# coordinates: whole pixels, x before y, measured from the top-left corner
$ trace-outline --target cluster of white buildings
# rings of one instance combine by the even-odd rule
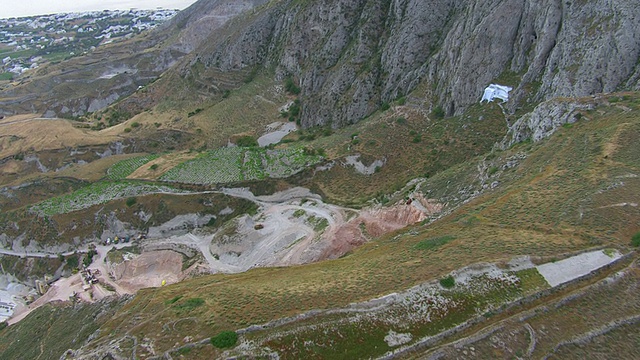
[[[128,37],[145,30],[150,29],[175,16],[178,10],[159,9],[155,10],[110,10],[79,13],[70,13],[18,18],[0,19],[0,73],[9,73],[19,74],[29,69],[35,68],[49,57],[61,58],[83,54],[102,44],[110,42],[117,38]]]

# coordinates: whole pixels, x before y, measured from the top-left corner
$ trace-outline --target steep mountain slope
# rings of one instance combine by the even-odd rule
[[[427,3],[410,0],[399,0],[383,2],[359,0],[335,0],[325,3],[290,1],[273,1],[266,5],[261,1],[199,1],[161,29],[150,33],[145,39],[100,49],[88,57],[40,71],[36,78],[20,80],[23,84],[4,93],[4,113],[32,111],[61,116],[76,116],[101,109],[134,93],[137,88],[154,80],[189,52],[189,58],[176,70],[183,78],[202,65],[215,75],[260,66],[272,70],[277,80],[291,75],[301,88],[303,126],[331,124],[334,128],[356,122],[369,115],[382,104],[409,93],[423,80],[431,85],[430,99],[449,115],[460,114],[478,100],[483,88],[491,82],[499,81],[516,88],[507,107],[512,114],[522,107],[559,96],[570,97],[639,87],[640,9],[634,1],[599,1],[581,2],[506,0],[478,1],[436,1]],[[131,114],[153,107],[166,92],[154,96],[138,94],[126,105]],[[245,14],[228,25],[227,20],[241,13]],[[36,90],[41,94],[35,102],[31,94]],[[96,75],[118,75],[98,80]]]
[[[301,88],[302,122],[305,126],[331,124],[334,128],[356,122],[371,113],[381,105],[408,93],[424,80],[432,86],[429,97],[450,115],[459,114],[478,100],[484,87],[494,81],[501,81],[516,88],[507,107],[511,113],[528,104],[556,97],[582,96],[623,89],[638,89],[640,77],[638,62],[640,51],[640,6],[632,1],[611,2],[603,1],[578,2],[506,0],[484,1],[436,1],[427,3],[412,0],[380,2],[374,1],[335,0],[327,2],[278,1],[227,29],[223,37],[216,33],[190,55],[190,67],[199,64],[224,71],[232,71],[256,65],[274,69],[277,79],[292,75]]]

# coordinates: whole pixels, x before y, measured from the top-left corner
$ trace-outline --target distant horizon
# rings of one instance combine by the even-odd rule
[[[64,13],[86,12],[108,10],[128,10],[132,9],[147,10],[153,10],[158,8],[169,9],[185,9],[198,0],[86,0],[82,1],[72,0],[24,0],[20,1],[10,0],[0,0],[0,18],[14,18],[46,15]]]

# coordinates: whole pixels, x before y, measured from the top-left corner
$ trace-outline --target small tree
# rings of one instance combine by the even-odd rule
[[[257,140],[253,137],[249,135],[245,135],[247,136],[242,136],[236,140],[236,145],[242,147],[256,147],[259,145],[258,144]]]
[[[640,232],[639,232],[632,236],[631,242],[632,246],[636,247],[640,247]]]
[[[445,288],[451,288],[455,286],[455,279],[450,275],[446,277],[439,280],[441,286]]]
[[[137,201],[135,197],[129,197],[128,199],[127,197],[126,204],[129,208],[130,207],[136,204]]]
[[[236,344],[238,337],[237,333],[233,331],[224,331],[211,338],[211,342],[214,347],[221,348],[231,348]]]

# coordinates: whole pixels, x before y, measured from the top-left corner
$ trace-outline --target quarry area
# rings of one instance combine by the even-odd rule
[[[119,231],[117,227],[104,233],[101,242],[84,245],[80,252],[95,251],[91,263],[75,274],[54,281],[50,279],[36,280],[36,292],[7,277],[2,284],[2,299],[10,325],[17,322],[36,308],[52,301],[98,301],[108,296],[134,294],[141,288],[165,286],[201,274],[244,272],[252,268],[297,265],[338,258],[372,239],[413,224],[419,223],[441,211],[442,205],[426,199],[419,193],[413,194],[410,201],[398,203],[392,206],[355,209],[324,203],[321,197],[304,188],[298,187],[264,196],[256,196],[247,188],[227,188],[220,190],[222,194],[248,200],[258,205],[256,214],[239,216],[213,233],[198,228],[197,224],[207,223],[211,218],[193,214],[181,215],[159,226],[151,227],[147,234],[135,236],[107,236]],[[55,257],[55,254],[26,250],[19,252],[0,248],[0,253],[30,257]],[[224,208],[221,213],[233,211]]]

